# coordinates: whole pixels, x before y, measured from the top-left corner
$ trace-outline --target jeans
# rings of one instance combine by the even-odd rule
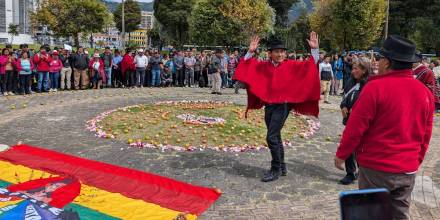
[[[31,78],[31,74],[21,74],[19,75],[20,83],[21,93],[31,94],[30,93],[30,91],[29,82]]]
[[[112,67],[108,67],[104,69],[105,74],[106,76],[107,82],[107,86],[109,86],[109,88],[112,84]]]
[[[194,69],[192,69],[188,68],[187,70],[186,68],[185,75],[186,85],[189,87],[191,87],[191,85],[194,85]]]
[[[160,76],[161,70],[159,69],[154,70],[153,68],[152,73],[152,78],[151,85],[154,86],[160,86],[161,81]]]
[[[141,68],[137,67],[136,70],[136,85],[140,87],[140,86],[144,86],[145,78],[145,72],[146,68]]]
[[[49,73],[47,72],[38,72],[38,81],[37,88],[39,92],[44,91],[48,91],[49,89]]]
[[[227,74],[225,72],[221,72],[221,76],[222,82],[221,84],[222,88],[226,88],[227,86]]]
[[[59,85],[59,81],[60,73],[58,72],[53,72],[49,74],[50,76],[50,88],[53,89],[58,89]]]
[[[285,168],[284,155],[284,149],[282,140],[281,135],[281,131],[288,116],[290,112],[289,104],[285,103],[286,104],[281,104],[265,105],[265,121],[267,129],[267,134],[266,138],[268,146],[270,150],[272,158],[271,165],[271,170],[280,171],[281,167]]]

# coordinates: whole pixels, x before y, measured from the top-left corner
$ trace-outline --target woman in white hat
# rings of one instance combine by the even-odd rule
[[[102,82],[106,80],[106,78],[104,70],[104,63],[102,59],[100,57],[99,53],[95,53],[92,60],[90,60],[89,66],[89,70],[90,68],[92,74],[91,75],[94,90],[95,89],[100,89],[102,85]]]

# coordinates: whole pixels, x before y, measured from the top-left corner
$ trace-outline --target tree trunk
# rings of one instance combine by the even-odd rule
[[[75,47],[79,48],[80,44],[79,46],[79,34],[78,33],[74,33],[74,41]]]

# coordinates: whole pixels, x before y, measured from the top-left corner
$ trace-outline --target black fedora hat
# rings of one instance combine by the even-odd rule
[[[277,49],[282,49],[287,50],[287,49],[284,45],[284,44],[281,40],[277,39],[274,39],[270,41],[267,46],[268,46],[268,50],[271,51]]]
[[[380,54],[385,57],[389,59],[401,62],[412,63],[414,63],[420,61],[420,57],[416,55],[416,45],[411,41],[403,37],[395,35],[390,35],[385,41],[382,48],[381,49]]]

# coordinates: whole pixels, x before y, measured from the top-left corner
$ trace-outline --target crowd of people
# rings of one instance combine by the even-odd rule
[[[15,50],[9,45],[1,51],[0,62],[0,86],[1,95],[5,96],[19,94],[26,94],[48,92],[56,92],[60,90],[68,90],[114,88],[159,87],[198,87],[211,88],[213,94],[221,94],[221,89],[234,87],[235,83],[232,79],[240,57],[239,51],[226,52],[219,49],[214,51],[178,50],[167,53],[161,53],[156,50],[148,50],[127,48],[123,56],[118,49],[113,51],[107,48],[102,52],[96,49],[92,55],[86,50],[80,46],[76,52],[63,49],[56,48],[51,49],[48,45],[42,45],[39,51],[29,50],[28,45],[20,45],[20,50]]]
[[[52,49],[47,45],[43,45],[39,51],[29,50],[28,46],[24,44],[17,51],[9,45],[1,50],[0,63],[0,95],[30,94],[36,92],[55,92],[62,90],[94,89],[111,88],[162,87],[200,87],[210,88],[213,94],[220,94],[223,88],[235,88],[235,92],[239,94],[239,89],[245,87],[232,79],[239,62],[244,55],[237,50],[229,52],[219,49],[214,51],[208,50],[197,51],[196,49],[188,50],[178,50],[167,53],[160,53],[156,50],[132,49],[128,48],[123,55],[117,49],[113,51],[106,47],[104,51],[95,50],[93,54],[88,54],[88,50],[80,47],[76,52],[57,48]],[[327,55],[320,53],[318,64],[321,81],[321,91],[324,96],[324,102],[329,103],[329,96],[341,96],[349,91],[354,83],[354,78],[352,74],[353,64],[365,58],[370,60],[371,64],[372,74],[378,74],[378,57],[372,53],[356,53]],[[433,88],[440,83],[440,60],[428,62],[427,58],[423,60],[423,65],[429,68],[429,72],[420,77]],[[298,56],[292,52],[287,59],[302,61],[307,60],[309,56]],[[268,59],[267,53],[261,53],[257,50],[254,56],[261,60]],[[426,77],[432,75],[431,82],[426,82]]]

